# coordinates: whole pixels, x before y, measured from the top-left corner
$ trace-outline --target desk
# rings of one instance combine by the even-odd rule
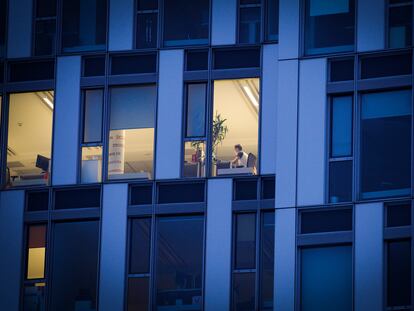
[[[237,175],[241,174],[248,175],[254,175],[255,170],[254,167],[242,167],[240,168],[231,168],[217,169],[217,176],[222,175]]]
[[[146,172],[139,172],[137,173],[133,173],[115,174],[108,175],[109,179],[151,179],[151,177],[150,173]]]

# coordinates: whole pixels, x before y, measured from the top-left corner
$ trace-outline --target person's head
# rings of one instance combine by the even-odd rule
[[[243,149],[241,145],[240,144],[236,144],[234,147],[234,150],[236,154],[240,152],[242,152]]]

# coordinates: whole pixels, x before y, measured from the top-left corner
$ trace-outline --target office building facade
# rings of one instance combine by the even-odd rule
[[[413,310],[414,288],[414,234],[413,3],[408,0],[0,0],[0,250],[0,310],[84,311],[145,310],[220,310],[335,311]]]

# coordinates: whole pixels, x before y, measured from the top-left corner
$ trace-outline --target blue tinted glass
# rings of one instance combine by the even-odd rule
[[[353,163],[351,159],[347,161],[338,161],[330,162],[329,167],[329,202],[333,203],[344,202],[348,202],[352,201],[352,179]]]
[[[103,94],[103,90],[86,90],[85,93],[84,121],[84,142],[101,142],[102,126],[102,114]]]
[[[55,50],[55,40],[56,26],[56,22],[55,18],[51,19],[41,20],[36,21],[35,26],[35,51],[35,55],[50,55],[54,54]]]
[[[255,302],[255,273],[233,273],[233,306],[232,310],[237,311],[247,311],[254,310]]]
[[[255,269],[256,237],[256,215],[250,213],[248,214],[237,214],[236,217],[235,252],[235,269]]]
[[[396,2],[396,5],[389,4],[389,10],[388,21],[389,27],[388,31],[389,41],[389,47],[394,48],[401,48],[412,45],[412,5],[411,1],[407,1],[403,0],[401,4]]]
[[[132,220],[131,225],[130,266],[130,270],[129,268],[131,274],[142,274],[150,272],[150,256],[151,234],[151,218],[144,218],[142,219],[136,219]]]
[[[186,137],[201,137],[205,135],[205,130],[206,92],[206,83],[200,83],[198,84],[188,84],[187,89],[187,124]]]
[[[203,229],[204,225],[202,216],[195,216],[191,217],[160,218],[158,222],[157,231],[156,262],[156,304],[160,311],[162,308],[174,310],[180,309],[193,310],[201,310],[202,306],[202,273],[203,251]]]
[[[261,274],[260,279],[261,283],[261,287],[260,291],[261,295],[260,302],[261,310],[273,310],[273,292],[274,270],[274,234],[275,216],[274,212],[265,212],[262,217],[261,240]]]
[[[352,246],[336,246],[334,247],[310,248],[302,249],[301,254],[301,311],[348,311],[352,310]]]
[[[266,29],[267,29],[266,36],[266,40],[276,40],[278,39],[278,35],[279,13],[279,0],[267,0],[266,15],[266,24],[267,22]]]
[[[352,153],[352,96],[345,96],[343,97],[334,97],[332,101],[331,132],[331,157],[337,157],[350,156]]]
[[[45,301],[45,284],[40,282],[39,283],[29,284],[28,284],[24,286],[23,295],[23,310],[26,311],[42,311],[46,310]]]
[[[261,7],[250,7],[248,8],[244,8],[240,9],[239,24],[240,22],[239,31],[239,43],[258,43],[260,40],[260,25]]]
[[[361,186],[362,198],[369,198],[408,195],[411,191],[411,90],[398,91],[366,94],[362,96],[361,146]]]
[[[144,14],[139,13],[137,16],[136,44],[137,48],[147,48],[156,47],[157,43],[157,33],[158,13],[142,13]]]

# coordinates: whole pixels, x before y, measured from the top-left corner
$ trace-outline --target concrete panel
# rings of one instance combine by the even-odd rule
[[[357,11],[357,50],[360,52],[374,50],[385,49],[385,11],[385,0],[359,0],[355,2],[358,4]]]
[[[276,123],[277,97],[278,93],[277,89],[278,83],[278,45],[263,45],[263,57],[261,107],[261,135],[260,168],[261,174],[274,174],[276,170]]]
[[[0,295],[0,310],[15,311],[19,310],[20,291],[21,285],[21,279],[23,271],[21,271],[23,254],[23,233],[24,195],[24,191],[5,191],[0,193],[0,248],[2,252],[0,263],[0,282],[1,286]]]
[[[124,50],[128,50],[133,48],[134,20],[134,0],[110,0],[109,11],[109,42],[108,46],[110,51]]]
[[[279,15],[279,59],[287,59],[298,58],[299,52],[300,28],[299,15],[300,17],[300,0],[279,0],[279,12],[282,12]]]
[[[8,18],[8,25],[7,54],[8,58],[31,57],[32,35],[32,20],[33,11],[32,6],[33,0],[13,0],[8,2],[9,13]]]
[[[212,0],[212,28],[211,39],[212,45],[230,45],[236,43],[237,14],[237,0]]]
[[[108,184],[103,186],[103,207],[101,237],[100,273],[99,282],[99,310],[105,311],[120,310],[124,309],[125,272],[126,256],[127,226],[127,214],[128,184]]]
[[[376,310],[383,310],[383,203],[369,203],[367,204],[360,204],[355,206],[355,292],[355,311]]]
[[[322,59],[305,60],[300,62],[299,103],[299,125],[298,148],[298,167],[297,196],[298,206],[324,204],[326,140],[326,68],[327,60],[322,58]]]
[[[284,79],[278,79],[278,87],[276,128],[276,207],[294,207],[296,204],[296,174],[297,136],[298,86],[298,60],[279,61],[279,66],[278,75]]]
[[[230,310],[231,265],[231,246],[232,224],[232,179],[210,179],[208,182],[208,195],[207,218],[206,241],[205,278],[205,311]]]
[[[183,70],[184,54],[183,50],[166,50],[160,52],[159,71],[158,101],[157,124],[156,179],[180,178],[181,157],[181,153],[183,102]]]
[[[59,57],[57,60],[57,71],[54,110],[54,126],[52,164],[52,185],[58,185],[75,184],[77,181],[77,167],[79,147],[79,126],[80,104],[80,82],[81,60],[81,56],[71,56],[67,57]]]

